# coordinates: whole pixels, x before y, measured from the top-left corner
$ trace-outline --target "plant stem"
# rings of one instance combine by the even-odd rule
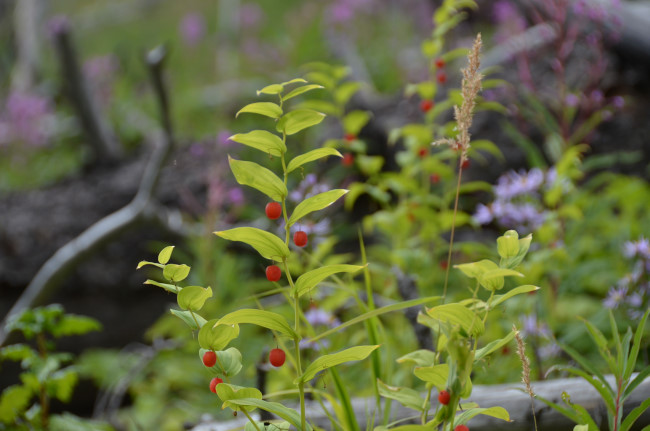
[[[39,384],[39,398],[41,406],[41,425],[45,431],[49,429],[49,399],[45,388],[45,384]],[[47,348],[45,336],[42,332],[37,335],[37,343],[39,352],[39,356],[45,361],[47,356]]]
[[[459,156],[458,176],[455,199],[451,230],[449,246],[447,261],[447,265],[445,275],[445,279],[443,291],[443,297],[442,301],[445,302],[449,275],[451,264],[452,249],[454,240],[456,217],[458,210],[458,206],[460,189],[462,174],[462,164],[463,158]]]
[[[285,273],[291,289],[294,295],[294,330],[297,336],[294,338],[296,362],[296,369],[298,377],[302,376],[303,373],[301,363],[301,355],[299,343],[300,343],[300,300],[299,295],[295,288],[289,269],[286,258],[283,261]],[[304,381],[300,381],[298,384],[299,395],[300,399],[301,421],[301,427],[303,431],[306,430],[305,401]]]
[[[254,421],[245,408],[241,408],[241,410],[253,425],[257,431],[261,431],[256,422]]]

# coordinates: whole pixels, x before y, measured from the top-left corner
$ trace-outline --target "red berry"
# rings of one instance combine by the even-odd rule
[[[441,390],[443,391],[440,391],[438,396],[438,400],[441,404],[446,405],[450,402],[450,397],[451,399],[449,392],[445,390]]]
[[[438,83],[443,84],[447,81],[447,76],[445,72],[441,70],[436,74],[436,78],[438,82]]]
[[[437,58],[435,61],[435,66],[438,68],[442,68],[444,67],[446,63],[445,62],[442,58]]]
[[[217,358],[217,354],[213,351],[207,351],[203,356],[203,362],[206,367],[212,367],[216,364]]]
[[[276,282],[280,280],[281,276],[281,270],[278,266],[274,265],[271,265],[266,268],[266,276],[268,280],[272,282]]]
[[[459,425],[454,428],[454,431],[469,431],[469,429],[466,425],[462,424],[464,425]]]
[[[433,101],[429,99],[425,99],[420,102],[420,110],[425,113],[432,109],[434,105],[434,103]]]
[[[422,158],[424,158],[428,153],[428,148],[422,148],[418,150],[418,155]]]
[[[216,386],[221,383],[223,383],[223,380],[220,378],[213,378],[210,383],[210,388],[211,392],[216,393]]]
[[[470,165],[470,161],[469,159],[465,159],[461,164],[462,169],[467,169]]]
[[[345,153],[343,156],[341,163],[345,166],[351,166],[354,162],[354,155],[350,153]]]
[[[271,202],[266,205],[266,206],[265,210],[266,214],[269,219],[274,220],[280,217],[282,213],[282,207],[280,203],[276,202]]]
[[[439,265],[440,265],[441,269],[446,270],[448,267],[448,261],[446,260],[442,261],[441,261]]]
[[[275,348],[270,351],[269,358],[269,362],[275,367],[279,367],[283,365],[285,361],[286,357],[286,356],[285,352],[281,349],[277,348]]]
[[[303,231],[298,231],[294,233],[293,240],[295,245],[299,247],[303,247],[307,244],[308,240],[308,235]]]
[[[432,174],[430,177],[431,182],[434,183],[434,184],[439,182],[440,181],[440,177],[439,174]]]
[[[355,140],[356,139],[356,135],[350,133],[346,133],[344,136],[344,138],[347,142],[351,142]]]

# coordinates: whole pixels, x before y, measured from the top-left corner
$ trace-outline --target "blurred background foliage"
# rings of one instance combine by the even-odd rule
[[[444,83],[435,72],[429,42],[440,40],[440,55],[469,45],[476,32],[482,31],[487,59],[502,58],[485,72],[504,81],[487,84],[475,137],[483,141],[471,155],[457,223],[459,230],[451,264],[496,256],[492,240],[507,229],[517,228],[522,236],[533,232],[533,246],[522,268],[526,282],[543,287],[535,295],[519,297],[491,315],[491,337],[502,337],[515,322],[527,336],[536,376],[541,379],[550,365],[567,360],[555,343],[557,339],[595,358],[578,315],[589,319],[607,334],[607,309],[614,309],[621,329],[632,324],[650,304],[650,225],[647,151],[611,142],[597,155],[587,144],[600,138],[605,128],[641,105],[644,95],[634,94],[609,53],[621,27],[615,2],[534,2],[534,12],[507,0],[484,2],[463,21],[438,37],[432,37],[432,15],[443,2],[416,0],[239,1],[107,0],[54,0],[46,3],[36,26],[39,55],[32,82],[17,81],[16,20],[11,6],[0,9],[0,193],[11,195],[82,175],[88,155],[78,121],[65,97],[51,34],[61,17],[66,18],[94,100],[128,153],[139,153],[156,112],[142,58],[148,49],[163,42],[169,51],[166,69],[177,137],[183,151],[200,158],[216,147],[220,155],[209,174],[196,212],[184,215],[187,224],[202,224],[178,246],[174,259],[192,266],[191,284],[213,286],[216,298],[206,304],[205,315],[218,316],[240,306],[277,306],[262,275],[265,262],[241,249],[229,248],[210,233],[218,228],[240,222],[269,227],[258,196],[234,185],[225,163],[226,153],[251,159],[260,156],[227,140],[227,136],[253,128],[250,118],[233,119],[239,106],[256,99],[256,89],[312,72],[313,82],[328,83],[304,65],[315,61],[349,66],[338,71],[346,82],[360,82],[360,96],[338,106],[340,115],[330,115],[318,132],[300,135],[290,144],[304,151],[315,140],[324,141],[352,155],[340,163],[321,164],[294,185],[297,201],[319,189],[321,183],[351,188],[355,201],[325,211],[309,222],[310,246],[294,270],[335,263],[360,263],[358,228],[367,243],[373,292],[383,305],[400,300],[398,271],[406,273],[422,295],[439,294],[444,280],[456,157],[450,150],[428,150],[430,142],[454,133],[449,111],[425,111],[420,102],[430,98],[448,109],[457,98],[463,57],[448,60]],[[185,422],[196,423],[205,412],[222,417],[196,353],[196,342],[174,316],[166,314],[151,326],[145,340],[137,340],[120,350],[94,349],[83,352],[74,370],[100,390],[92,415],[122,429],[180,429]],[[324,283],[310,305],[316,324],[327,327],[358,314],[351,293],[365,290],[360,277]],[[382,317],[383,361],[396,382],[418,388],[409,370],[394,364],[394,359],[418,345],[404,315]],[[243,377],[253,386],[259,374],[255,366],[276,343],[269,335],[245,326],[237,344],[248,364]],[[498,383],[519,380],[519,361],[508,346],[492,360],[500,366],[477,370],[475,383]],[[512,39],[549,28],[562,35],[550,48],[502,54]],[[305,346],[335,350],[365,341],[365,331],[354,327],[346,337],[332,337],[330,346]],[[355,367],[348,370],[354,395],[367,395],[368,384]],[[588,85],[575,78],[586,51],[594,61]],[[344,115],[354,110],[371,112],[360,127],[349,126]],[[281,369],[269,372],[269,392],[285,390]],[[451,269],[451,294],[464,296],[464,280]],[[309,100],[332,101],[331,94],[324,91]],[[146,245],[153,255],[162,245],[153,241]],[[639,361],[648,364],[648,342]],[[441,89],[431,95],[432,82]],[[314,384],[327,387],[327,379]]]

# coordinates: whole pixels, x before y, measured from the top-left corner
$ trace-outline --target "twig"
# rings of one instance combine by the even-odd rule
[[[102,164],[109,164],[119,159],[122,154],[122,150],[111,128],[99,115],[97,106],[94,102],[80,68],[76,53],[70,38],[70,29],[66,22],[62,21],[54,31],[54,40],[68,95],[78,118],[87,140],[93,151],[93,163]]]

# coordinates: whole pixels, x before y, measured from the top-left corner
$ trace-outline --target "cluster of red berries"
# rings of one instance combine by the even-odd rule
[[[441,58],[437,58],[434,62],[435,65],[438,70],[436,73],[436,80],[439,84],[443,84],[447,82],[447,77],[446,73],[443,69],[445,65],[445,61]],[[424,113],[429,112],[434,106],[434,101],[429,99],[425,99],[420,102],[420,110]]]
[[[202,360],[203,364],[207,367],[212,367],[216,364],[217,360],[217,354],[213,351],[208,351],[204,353]],[[216,377],[211,380],[210,384],[210,388],[211,392],[216,393],[216,388],[218,384],[223,383],[223,379]]]
[[[276,202],[269,202],[264,209],[267,217],[272,220],[278,219],[282,214],[283,209],[280,203]],[[280,280],[281,276],[281,269],[276,265],[271,265],[266,268],[266,276],[269,281],[275,282]],[[301,230],[294,233],[293,240],[295,245],[299,247],[303,247],[307,245],[308,239],[307,233]]]

